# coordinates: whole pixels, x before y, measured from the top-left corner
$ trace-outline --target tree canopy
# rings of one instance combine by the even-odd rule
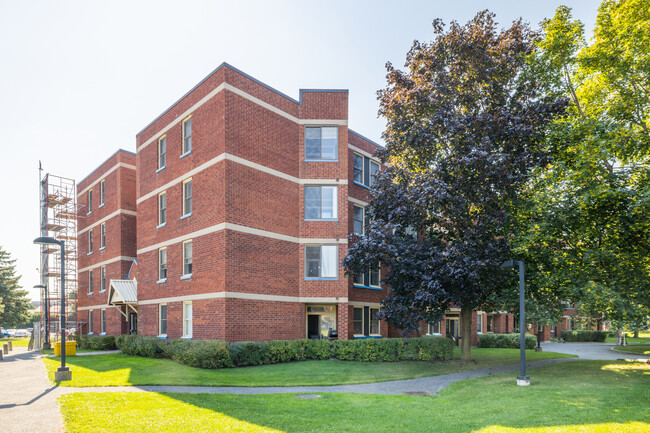
[[[28,311],[32,306],[31,302],[26,297],[28,292],[22,289],[19,283],[20,276],[16,276],[15,271],[15,260],[10,258],[10,254],[0,247],[0,324],[8,327],[26,322],[29,317]]]
[[[461,307],[463,360],[470,357],[471,313],[505,287],[515,285],[506,282],[498,265],[512,257],[508,221],[532,169],[548,164],[548,153],[544,146],[546,133],[552,120],[564,111],[566,100],[552,96],[539,97],[534,74],[528,73],[529,65],[526,59],[535,48],[536,33],[520,20],[503,30],[498,29],[492,13],[484,10],[464,26],[452,21],[447,31],[441,20],[433,21],[435,39],[430,43],[415,42],[407,56],[406,71],[401,71],[388,64],[388,87],[379,92],[380,112],[388,121],[384,137],[388,146],[377,153],[389,167],[379,175],[368,212],[372,218],[364,238],[355,239],[343,264],[354,273],[381,263],[387,271],[383,279],[394,291],[382,302],[382,316],[406,332],[416,329],[421,322],[438,320],[451,305]]]

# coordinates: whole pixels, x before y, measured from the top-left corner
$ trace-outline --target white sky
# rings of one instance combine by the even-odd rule
[[[543,18],[552,16],[556,7],[563,3],[573,8],[575,17],[583,21],[590,37],[594,24],[599,0],[568,1],[541,0],[443,1],[215,1],[0,1],[0,130],[2,134],[0,160],[0,243],[16,260],[22,284],[36,300],[39,294],[31,287],[38,283],[38,248],[31,241],[39,235],[38,208],[38,159],[48,173],[80,180],[120,147],[134,152],[135,134],[224,61],[297,100],[299,88],[349,88],[349,127],[367,137],[380,142],[385,122],[377,117],[376,91],[385,86],[385,62],[390,61],[400,69],[414,40],[431,41],[433,18],[465,23],[485,7],[496,13],[498,22],[504,27],[520,16],[536,27]]]

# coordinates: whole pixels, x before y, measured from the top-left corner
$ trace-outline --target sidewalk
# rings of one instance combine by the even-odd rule
[[[63,432],[63,425],[57,402],[60,388],[50,384],[39,351],[29,351],[24,347],[17,347],[0,361],[0,431],[22,433],[38,433]]]

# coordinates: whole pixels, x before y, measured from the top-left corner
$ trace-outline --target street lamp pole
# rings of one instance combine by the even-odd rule
[[[43,349],[49,350],[51,347],[49,335],[49,296],[47,286],[43,285],[35,285],[34,288],[38,288],[44,290],[44,297],[45,301],[43,307],[45,335],[44,338]]]
[[[44,244],[59,245],[61,250],[61,301],[60,314],[61,348],[61,365],[55,373],[55,381],[60,381],[71,380],[71,371],[65,364],[66,355],[65,336],[65,322],[66,318],[65,313],[65,242],[51,237],[39,237],[34,240],[34,244]]]
[[[525,282],[525,277],[524,262],[519,260],[510,260],[501,264],[501,267],[509,267],[518,266],[519,270],[519,291],[520,311],[519,318],[520,326],[519,324],[520,332],[520,376],[517,377],[517,385],[522,386],[526,386],[530,385],[530,377],[526,376],[525,353],[525,309],[524,304]]]

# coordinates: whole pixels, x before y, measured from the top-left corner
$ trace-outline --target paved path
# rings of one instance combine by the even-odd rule
[[[577,355],[580,359],[591,360],[606,360],[629,359],[639,360],[648,359],[648,355],[638,355],[618,352],[611,349],[616,345],[613,343],[556,343],[549,342],[542,343],[542,347],[545,352],[554,352]]]
[[[17,347],[0,362],[0,431],[22,433],[38,433],[63,432],[63,425],[56,399],[59,394],[59,387],[51,385],[47,377],[46,370],[42,361],[42,356],[39,351],[29,351],[23,347]]]

